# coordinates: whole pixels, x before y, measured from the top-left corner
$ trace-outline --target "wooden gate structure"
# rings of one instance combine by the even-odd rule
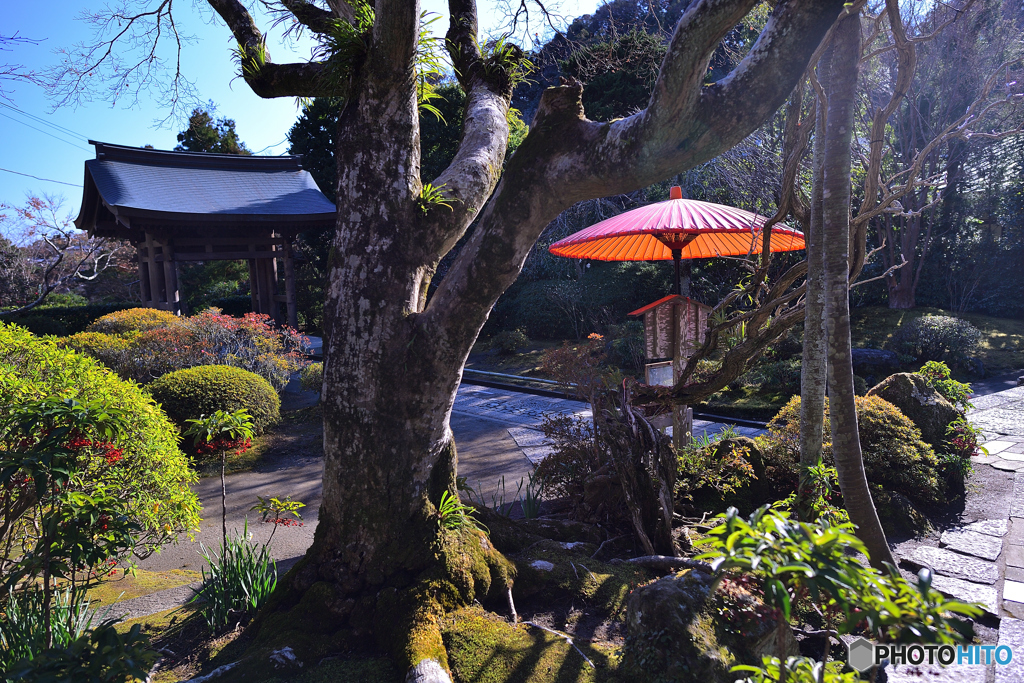
[[[127,240],[135,247],[142,301],[147,306],[184,314],[178,267],[183,261],[248,260],[253,312],[268,314],[277,321],[297,328],[297,312],[293,240],[298,233],[335,226],[335,205],[324,196],[298,156],[268,157],[166,151],[122,146],[90,141],[96,148],[96,159],[86,161],[83,199],[76,226],[94,236]],[[280,269],[284,276],[284,293],[280,292]]]

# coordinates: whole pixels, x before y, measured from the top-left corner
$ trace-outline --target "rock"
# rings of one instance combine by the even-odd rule
[[[932,528],[928,518],[914,506],[910,499],[898,492],[889,490],[879,485],[871,485],[872,494],[883,529],[887,535],[903,538],[914,537]]]
[[[899,367],[898,355],[894,351],[866,348],[852,349],[854,371],[857,375],[866,376],[887,375],[891,371],[897,371]]]
[[[958,529],[950,529],[942,533],[940,541],[941,545],[953,551],[982,558],[991,561],[995,561],[1002,549],[1002,542],[1001,538],[973,531]]]
[[[530,563],[531,567],[539,571],[545,571],[550,572],[554,570],[554,565],[550,562],[543,560],[536,560]]]
[[[634,590],[627,601],[626,612],[627,636],[623,662],[624,671],[634,674],[635,680],[662,681],[699,681],[703,683],[732,683],[735,677],[728,671],[732,666],[742,663],[759,664],[762,655],[775,654],[775,624],[770,618],[758,621],[741,635],[731,630],[719,614],[719,600],[711,593],[715,583],[712,575],[696,568],[664,577],[644,587]],[[797,654],[797,643],[791,631],[786,629],[786,649],[791,654]],[[750,594],[746,594],[747,600],[759,600]]]
[[[994,563],[981,560],[945,549],[928,546],[920,546],[915,548],[907,561],[919,566],[926,566],[932,569],[935,573],[978,583],[993,585],[998,579],[998,570]]]
[[[980,603],[984,610],[993,615],[997,615],[997,592],[994,586],[983,585],[951,577],[940,575],[934,575],[932,582],[932,588],[957,600],[970,603],[975,602]]]
[[[974,531],[992,536],[1001,537],[1005,536],[1008,530],[1009,523],[1009,519],[989,519],[974,522],[969,524],[964,527],[965,530]]]
[[[594,525],[576,521],[563,519],[537,518],[526,520],[519,520],[518,524],[528,533],[544,538],[560,542],[582,542],[598,545],[606,539],[606,533],[601,529]]]
[[[915,373],[898,373],[890,376],[868,391],[868,396],[877,396],[893,404],[921,430],[923,440],[934,447],[941,446],[946,440],[946,429],[949,424],[959,418],[960,414],[954,406],[928,385],[923,377]]]

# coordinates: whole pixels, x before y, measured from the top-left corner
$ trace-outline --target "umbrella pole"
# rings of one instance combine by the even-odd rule
[[[674,289],[673,293],[676,295],[681,295],[681,249],[673,249],[672,253],[674,265],[674,277],[675,275]]]

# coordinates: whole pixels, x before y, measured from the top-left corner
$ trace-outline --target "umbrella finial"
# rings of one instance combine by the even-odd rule
[[[675,200],[683,198],[682,191],[680,186],[672,186],[670,189],[670,199]]]

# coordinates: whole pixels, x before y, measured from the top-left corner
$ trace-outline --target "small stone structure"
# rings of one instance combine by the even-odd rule
[[[270,157],[162,151],[89,141],[96,147],[96,159],[86,161],[82,206],[75,225],[93,236],[127,240],[135,247],[142,301],[147,306],[184,314],[178,267],[183,261],[246,260],[249,266],[253,312],[268,314],[280,323],[297,326],[295,271],[292,243],[297,233],[333,227],[336,207],[321,192],[298,156]],[[284,268],[284,293],[280,293],[279,269]]]

